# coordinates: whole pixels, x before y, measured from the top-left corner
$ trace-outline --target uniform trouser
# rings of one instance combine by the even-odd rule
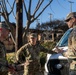
[[[29,65],[25,65],[24,68],[24,74],[22,75],[43,75],[41,69],[40,63],[37,62],[39,61],[35,61],[31,62]]]
[[[70,64],[70,68],[69,72],[70,70],[69,75],[76,75],[76,60],[74,61],[73,59],[72,62]]]
[[[25,70],[20,70],[22,71],[18,71],[11,73],[9,71],[8,75],[23,75],[24,71]]]
[[[1,72],[0,70],[0,75],[8,75],[8,72],[6,71]]]
[[[34,74],[31,73],[29,74],[24,73],[23,75],[43,75],[43,73],[38,72]]]
[[[75,70],[71,70],[69,75],[76,75],[76,70],[74,71]]]
[[[34,71],[28,72],[28,70],[24,70],[24,74],[22,75],[43,75],[43,72],[38,71]]]

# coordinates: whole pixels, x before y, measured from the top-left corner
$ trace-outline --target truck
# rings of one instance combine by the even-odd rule
[[[63,56],[62,53],[58,53],[56,54],[47,54],[47,60],[46,58],[45,68],[44,75],[69,75],[70,74],[69,71],[69,62],[68,58]],[[71,28],[67,30],[61,38],[55,47],[55,48],[52,49],[53,51],[56,50],[56,47],[60,49],[64,49],[63,50],[65,53],[68,49],[68,38],[70,34],[73,29],[74,28]]]

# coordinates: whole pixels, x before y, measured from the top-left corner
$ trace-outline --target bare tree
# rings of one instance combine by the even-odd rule
[[[23,33],[23,39],[25,44],[25,37],[26,37],[26,34],[28,32],[28,30],[32,22],[33,23],[44,11],[49,6],[53,0],[48,0],[48,3],[44,7],[43,9],[41,9],[41,11],[39,11],[41,6],[42,6],[42,5],[46,0],[37,0],[36,2],[38,3],[36,4],[35,10],[33,11],[33,14],[31,10],[32,9],[32,7],[34,4],[33,3],[34,0],[29,0],[28,4],[27,4],[28,6],[26,6],[26,2],[24,1],[23,4],[25,9],[26,17],[27,18],[27,21],[26,21],[26,27],[25,28],[26,31],[24,31],[24,33]],[[38,11],[39,11],[39,12]]]
[[[53,0],[22,0],[24,9],[23,8],[23,12],[24,10],[26,15],[23,16],[26,16],[26,21],[25,19],[26,25],[26,26],[22,36],[23,38],[23,45],[25,42],[26,35],[31,24],[32,23],[43,13],[46,8],[50,5]],[[0,16],[1,14],[5,20],[6,24],[9,26],[10,30],[11,30],[10,22],[9,17],[11,14],[12,12],[14,17],[16,21],[16,22],[18,25],[17,26],[21,24],[17,23],[17,19],[19,18],[15,17],[17,15],[13,13],[15,13],[14,8],[15,4],[15,2],[17,6],[17,2],[20,0],[13,0],[13,4],[11,5],[9,1],[10,0],[0,0],[0,1],[2,4],[1,3],[2,12],[0,12]],[[6,3],[9,5],[10,9],[9,13],[7,9]],[[46,1],[47,1],[46,5],[41,9],[40,9],[45,2]],[[36,1],[36,6],[34,7],[34,1]],[[15,45],[17,43],[15,39],[14,38]],[[33,6],[35,9],[33,11],[32,8]],[[17,36],[20,34],[18,30],[18,35]],[[21,26],[17,27],[18,28]],[[21,11],[20,9],[19,11]],[[28,2],[27,3],[27,1],[28,1]],[[16,11],[16,13],[17,13],[17,12]],[[22,29],[22,28],[21,27],[21,29]],[[17,32],[17,31],[16,30],[16,32]],[[12,33],[13,32],[11,32],[11,33]]]

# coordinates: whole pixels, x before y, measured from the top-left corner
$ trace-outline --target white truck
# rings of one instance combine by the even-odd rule
[[[46,58],[45,68],[44,75],[69,75],[69,62],[67,57],[65,57],[60,53],[56,54],[52,54],[54,55],[50,54],[47,54],[47,60]],[[67,52],[68,46],[68,39],[70,32],[71,34],[72,28],[71,28],[67,30],[64,34],[60,40],[57,44],[56,46],[60,49],[63,49],[65,53],[66,50]],[[53,50],[54,50],[57,48],[55,47]]]

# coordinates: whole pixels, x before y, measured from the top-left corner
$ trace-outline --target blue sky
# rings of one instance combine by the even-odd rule
[[[39,19],[40,24],[48,21],[50,21],[50,15],[49,14],[52,14],[52,16],[51,16],[51,20],[54,20],[54,19],[65,19],[66,15],[71,11],[70,7],[71,5],[70,5],[71,3],[68,2],[69,0],[53,0],[50,6],[43,12],[42,15],[38,18]],[[75,3],[72,3],[72,11],[76,11],[76,0],[70,0],[71,1]],[[23,26],[25,26],[26,25],[26,15],[25,15],[25,11],[23,15]],[[14,16],[11,15],[10,17],[10,22],[15,22]],[[31,26],[29,27],[34,28],[36,26],[37,21],[34,22],[33,24],[31,24]],[[32,8],[34,8],[36,4],[36,2],[37,0],[33,0],[33,5]],[[49,0],[45,0],[45,2],[44,3],[40,10],[39,10],[40,11]],[[11,3],[11,6],[13,2],[11,2],[11,0],[8,0]],[[28,5],[28,0],[25,0]],[[14,11],[16,11],[16,9]],[[9,6],[8,9],[9,9]],[[13,1],[13,0],[12,0]],[[3,20],[3,19],[2,19]]]
[[[50,21],[50,15],[48,14],[52,14],[51,19],[51,20],[58,19],[65,19],[66,15],[70,12],[71,12],[71,8],[69,7],[71,7],[71,3],[67,1],[70,1],[68,0],[53,0],[53,2],[51,4],[43,13],[39,18],[40,19],[39,22],[42,23],[49,21]],[[70,0],[71,2],[75,2],[73,3],[72,4],[72,12],[75,11],[76,11],[76,0]],[[33,25],[32,23],[31,27],[35,26]],[[49,0],[46,0],[45,4],[47,1]],[[36,21],[35,22],[36,24]]]
[[[65,19],[66,15],[71,11],[70,8],[70,2],[69,4],[68,0],[53,0],[53,1],[50,6],[46,9],[42,15],[41,20],[43,22],[45,22],[50,20],[50,16],[49,13],[53,14],[52,15],[51,19]],[[75,3],[72,4],[72,11],[76,11],[76,0],[70,0]]]

